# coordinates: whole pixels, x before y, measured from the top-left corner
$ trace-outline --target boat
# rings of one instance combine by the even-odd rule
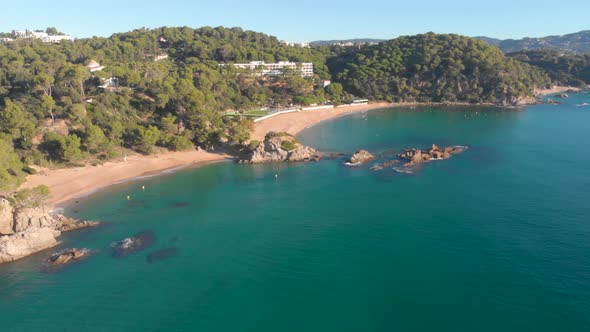
[[[590,104],[586,103],[583,103],[575,105],[578,107],[582,107],[589,106]]]

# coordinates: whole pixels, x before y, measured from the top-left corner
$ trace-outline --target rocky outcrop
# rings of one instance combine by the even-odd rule
[[[22,232],[30,228],[34,228],[53,227],[55,223],[54,217],[50,216],[47,210],[43,208],[25,208],[23,209],[16,209],[14,213],[14,221],[13,228],[15,233]]]
[[[53,254],[47,259],[47,263],[53,266],[61,266],[73,263],[87,257],[93,253],[88,249],[82,249],[72,248],[61,252]]]
[[[313,148],[304,145],[300,143],[291,135],[284,133],[272,133],[267,134],[265,140],[256,147],[247,153],[246,157],[238,161],[241,163],[250,163],[254,164],[284,162],[293,162],[316,161],[321,160],[321,154]]]
[[[6,199],[0,198],[0,235],[8,235],[14,233],[13,227],[14,221],[14,210],[10,203]]]
[[[42,228],[34,228],[15,234],[0,237],[0,263],[11,262],[30,255],[39,251],[53,247],[59,243],[56,238],[61,234],[59,231],[48,227]]]
[[[374,159],[375,158],[372,154],[365,150],[359,150],[351,156],[351,157],[346,163],[347,165],[354,166],[363,164],[368,162]]]
[[[125,257],[133,253],[147,248],[154,244],[155,240],[156,240],[155,235],[152,231],[143,231],[131,237],[112,243],[111,246],[113,249],[112,257],[120,258]]]
[[[58,243],[56,237],[64,232],[87,227],[93,227],[99,225],[99,222],[89,221],[80,221],[68,218],[62,215],[54,215],[44,208],[13,208],[7,199],[0,198],[0,244],[0,263],[12,261],[51,247]]]
[[[421,150],[413,148],[404,150],[405,151],[397,156],[401,159],[407,161],[407,163],[403,165],[406,167],[413,166],[427,162],[435,160],[440,160],[449,159],[453,155],[463,151],[467,148],[463,146],[455,146],[451,147],[441,148],[433,144],[429,150]]]

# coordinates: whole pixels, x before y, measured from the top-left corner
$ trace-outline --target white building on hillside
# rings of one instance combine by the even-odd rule
[[[302,77],[310,77],[314,75],[313,67],[313,63],[297,63],[293,62],[281,61],[277,63],[266,63],[263,61],[253,61],[249,63],[238,63],[233,65],[237,68],[253,70],[251,71],[260,70],[261,75],[273,76],[278,75],[282,73],[284,69],[289,69],[300,73]]]
[[[24,39],[28,38],[33,39],[39,39],[46,43],[58,43],[64,40],[74,40],[74,38],[68,35],[51,35],[47,33],[42,31],[22,30],[13,30],[12,33],[14,39]]]

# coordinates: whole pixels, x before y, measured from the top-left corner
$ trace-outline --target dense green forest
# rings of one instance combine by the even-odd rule
[[[33,171],[25,165],[62,165],[105,160],[122,153],[124,148],[150,154],[156,146],[176,150],[188,149],[196,145],[209,149],[220,143],[242,143],[248,140],[252,122],[244,118],[223,116],[223,111],[256,109],[265,106],[326,102],[325,91],[319,82],[330,77],[325,61],[327,49],[294,47],[281,44],[277,38],[237,28],[196,28],[179,28],[141,29],[104,38],[94,38],[51,44],[32,39],[25,39],[0,44],[0,190],[17,186],[25,171]],[[314,62],[315,77],[303,78],[298,74],[285,71],[280,75],[270,77],[260,76],[222,64],[255,60],[307,62]],[[92,73],[84,66],[93,60],[106,68]]]
[[[197,146],[207,149],[238,147],[248,141],[253,122],[241,114],[245,111],[268,107],[296,104],[306,105],[326,102],[341,103],[355,96],[388,101],[450,101],[511,103],[520,97],[530,95],[535,87],[549,84],[549,78],[538,68],[504,56],[500,50],[475,39],[453,35],[428,34],[401,38],[364,48],[327,47],[323,46],[308,48],[286,45],[274,37],[237,28],[180,28],[140,29],[103,38],[96,37],[52,44],[33,39],[23,39],[0,44],[0,192],[17,188],[27,173],[34,173],[33,165],[59,167],[88,163],[99,163],[132,150],[146,155],[159,149],[182,150]],[[294,71],[286,70],[275,76],[263,76],[225,64],[251,61],[279,61],[310,62],[314,63],[314,77],[304,77]],[[94,61],[105,67],[92,72],[85,66]],[[336,81],[324,88],[322,81],[328,79]]]
[[[329,65],[338,81],[343,84],[344,89],[354,94],[377,100],[419,102],[458,102],[512,104],[520,97],[533,95],[534,88],[548,85],[550,81],[546,74],[539,69],[507,57],[497,48],[475,39],[456,35],[440,35],[430,33],[414,36],[402,37],[373,46],[365,47],[361,51],[345,53],[329,61]]]
[[[522,51],[510,54],[508,55],[520,61],[542,68],[547,73],[556,84],[576,86],[584,86],[590,83],[590,53],[582,54],[564,53],[560,51],[551,49],[544,49],[542,50],[534,50]]]

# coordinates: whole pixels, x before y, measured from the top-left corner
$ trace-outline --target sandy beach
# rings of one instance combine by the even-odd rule
[[[574,91],[578,92],[582,90],[581,89],[577,87],[567,86],[555,86],[549,89],[536,89],[535,92],[536,95],[541,95],[543,96],[570,91]]]
[[[129,156],[126,162],[121,158],[96,166],[89,166],[48,170],[44,170],[38,174],[28,176],[25,182],[21,188],[28,188],[40,185],[47,185],[51,191],[49,202],[52,206],[61,207],[66,206],[67,202],[81,196],[116,183],[134,178],[164,171],[182,166],[197,165],[226,160],[232,157],[225,154],[216,154],[203,151],[192,150],[183,152],[169,152],[149,156],[137,155]]]
[[[263,140],[267,132],[271,131],[282,132],[286,132],[290,134],[295,135],[304,129],[325,120],[331,119],[346,114],[382,108],[397,106],[399,104],[385,103],[375,103],[366,105],[350,106],[345,106],[329,109],[310,110],[283,114],[265,120],[260,122],[256,123],[252,136],[252,140]]]

